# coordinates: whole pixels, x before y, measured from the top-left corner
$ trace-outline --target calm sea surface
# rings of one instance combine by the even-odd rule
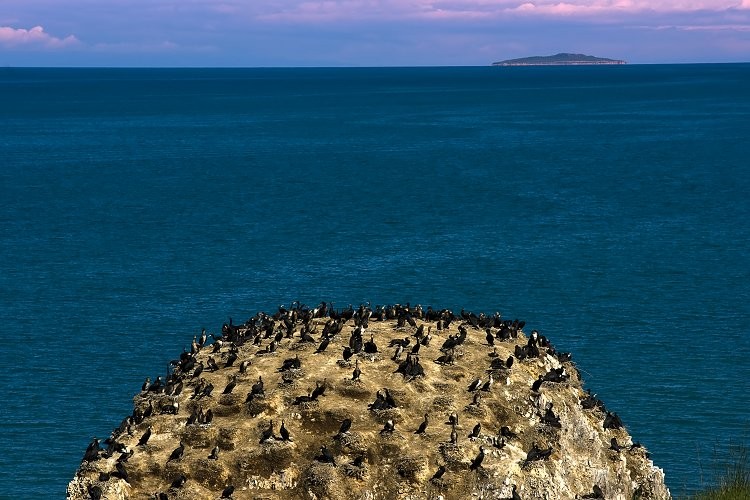
[[[203,325],[215,332],[230,315],[237,321],[297,299],[308,304],[410,303],[505,314],[545,333],[559,349],[572,351],[589,387],[622,417],[633,437],[649,448],[675,494],[692,491],[711,478],[711,466],[731,442],[749,442],[750,420],[750,64],[603,67],[176,70],[67,69],[0,69],[0,358],[3,362],[0,450],[0,498],[62,498],[92,436],[105,437],[132,409],[132,399],[146,376],[160,375]]]

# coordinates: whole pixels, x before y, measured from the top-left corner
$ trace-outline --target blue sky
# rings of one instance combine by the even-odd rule
[[[348,66],[485,65],[497,60],[562,52],[577,52],[641,63],[725,62],[750,61],[750,0],[415,0],[0,0],[0,66]]]

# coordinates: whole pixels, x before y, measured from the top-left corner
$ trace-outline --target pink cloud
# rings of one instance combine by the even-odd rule
[[[30,29],[15,28],[4,26],[0,26],[0,45],[7,47],[30,46],[49,48],[60,48],[72,45],[78,44],[79,40],[75,36],[71,35],[64,38],[55,37],[45,32],[42,26],[36,26]]]
[[[704,11],[720,12],[735,9],[750,9],[750,0],[667,0],[656,2],[652,0],[286,0],[253,7],[255,17],[266,20],[323,21],[342,19],[383,19],[428,18],[432,19],[506,17],[514,15],[566,16],[608,14],[622,14],[648,12],[663,13],[684,13]]]

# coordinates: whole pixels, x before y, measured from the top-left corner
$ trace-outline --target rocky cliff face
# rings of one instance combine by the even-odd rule
[[[134,410],[104,443],[92,443],[67,491],[69,499],[204,498],[501,498],[546,499],[571,498],[670,498],[662,471],[651,462],[645,449],[633,441],[616,415],[608,412],[602,402],[583,390],[579,374],[569,355],[556,352],[547,339],[518,322],[505,321],[498,317],[393,306],[372,311],[364,308],[330,316],[324,307],[283,310],[271,317],[260,313],[241,326],[225,325],[220,339],[212,343],[195,339],[190,353],[184,353],[167,380],[150,382],[134,399]]]

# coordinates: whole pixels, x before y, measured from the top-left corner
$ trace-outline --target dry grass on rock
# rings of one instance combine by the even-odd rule
[[[596,483],[613,499],[628,498],[638,489],[654,498],[668,498],[662,474],[640,450],[609,451],[612,436],[624,445],[633,441],[624,429],[603,429],[600,409],[584,410],[579,402],[585,396],[575,366],[569,361],[562,363],[543,349],[538,358],[516,359],[511,369],[489,369],[494,357],[505,360],[529,340],[522,331],[513,339],[487,344],[484,329],[463,324],[468,338],[454,350],[454,364],[441,364],[434,361],[447,352],[439,349],[449,335],[457,336],[462,322],[460,317],[439,333],[434,322],[416,321],[417,326],[431,327],[432,341],[417,353],[425,375],[414,377],[395,372],[415,343],[416,326],[397,326],[396,320],[370,321],[362,340],[374,339],[379,352],[356,354],[346,361],[341,357],[355,327],[352,321],[346,322],[324,352],[316,352],[327,318],[318,318],[311,324],[315,343],[300,341],[300,323],[295,324],[293,338],[284,335],[269,353],[270,337],[236,346],[237,359],[231,367],[224,367],[231,348],[228,341],[217,351],[210,345],[197,352],[196,361],[217,360],[219,370],[204,370],[200,378],[216,387],[212,395],[193,397],[198,380],[186,373],[177,416],[161,412],[176,401],[171,395],[144,392],[133,398],[136,412],[152,414],[115,440],[133,453],[125,464],[129,484],[116,476],[99,482],[101,473],[113,473],[120,451],[83,462],[67,493],[72,500],[88,499],[87,485],[102,484],[103,498],[148,498],[158,491],[167,492],[170,498],[218,498],[225,485],[235,485],[234,499],[343,498],[509,498],[513,484],[524,499],[573,497],[590,493]],[[572,376],[563,382],[545,382],[537,393],[530,386],[540,376],[562,366]],[[486,381],[491,372],[495,383],[476,400],[467,387],[476,377]],[[550,402],[563,427],[558,429],[543,423],[541,417]],[[526,461],[531,446],[554,449],[548,459]],[[368,407],[386,390],[397,406],[373,410]],[[187,425],[188,415],[211,409],[213,421]],[[392,359],[395,349],[389,342],[407,337],[411,342],[396,362]],[[302,368],[279,371],[283,361],[298,355]],[[182,458],[167,460],[180,441],[186,446]],[[446,423],[454,412],[459,419],[455,429],[456,443],[451,443],[452,426]],[[149,425],[153,436],[144,447],[136,443]],[[261,376],[265,391],[245,400]],[[469,468],[483,446],[484,460],[476,471]],[[238,383],[230,395],[221,393],[234,374]],[[170,484],[183,473],[188,479],[183,487],[170,489]],[[336,464],[318,461],[324,445]],[[353,421],[349,432],[337,435],[344,419]],[[425,433],[415,433],[427,413],[430,421]],[[283,421],[292,441],[281,441],[280,426]],[[314,401],[303,401],[318,388],[325,392]],[[359,380],[351,379],[356,360],[361,373]],[[477,423],[481,424],[480,436],[468,438]],[[273,421],[273,437],[260,442]],[[499,431],[505,425],[515,436],[503,437]],[[441,478],[432,478],[441,465],[447,469]],[[207,458],[215,446],[219,449],[218,459]],[[284,332],[283,321],[277,321],[273,330]],[[246,361],[246,372],[239,373],[241,363]],[[393,422],[393,432],[383,428]]]

